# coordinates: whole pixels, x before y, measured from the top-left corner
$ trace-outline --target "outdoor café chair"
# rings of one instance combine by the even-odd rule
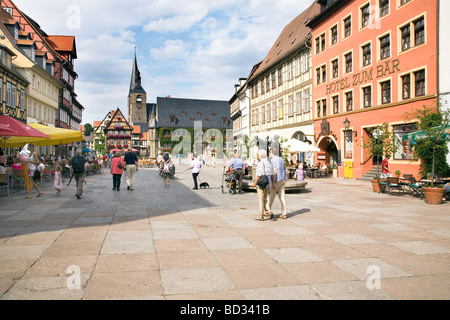
[[[7,196],[9,197],[10,181],[10,172],[6,172],[8,173],[4,173],[0,174],[0,189],[1,189],[5,188],[7,192]]]
[[[410,180],[411,183],[408,184],[409,193],[414,197],[415,196],[419,196],[422,200],[424,196],[423,192],[422,185],[419,184],[413,176]]]
[[[15,184],[18,183],[20,188],[24,187],[25,183],[25,179],[24,177],[23,170],[21,169],[12,169],[12,186],[14,189]]]
[[[404,191],[402,187],[399,182],[399,178],[395,177],[387,177],[387,183],[386,187],[387,193],[390,195],[394,189],[396,191],[399,193]]]

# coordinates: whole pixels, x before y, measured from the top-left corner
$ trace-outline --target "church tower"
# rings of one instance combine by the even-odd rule
[[[138,67],[136,53],[136,49],[135,51],[134,62],[132,71],[131,80],[128,99],[128,122],[131,124],[148,123],[147,114],[147,95],[141,84],[141,79],[140,72]]]

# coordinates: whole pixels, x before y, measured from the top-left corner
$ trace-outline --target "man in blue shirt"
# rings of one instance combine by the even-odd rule
[[[234,154],[234,158],[231,160],[230,165],[231,171],[234,176],[235,182],[232,186],[233,195],[234,194],[236,194],[236,187],[239,191],[239,193],[243,193],[242,189],[242,185],[243,173],[245,168],[245,164],[243,160],[240,158],[238,154]]]
[[[281,203],[281,208],[282,212],[280,218],[286,219],[287,209],[286,210],[285,191],[285,185],[287,177],[286,172],[285,164],[283,159],[279,156],[279,152],[276,147],[272,147],[270,151],[272,168],[273,168],[272,185],[270,190],[269,203],[269,207],[271,208],[276,195],[277,195]],[[270,217],[273,218],[273,213],[270,213]]]

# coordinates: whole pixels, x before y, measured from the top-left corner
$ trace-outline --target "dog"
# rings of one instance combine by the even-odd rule
[[[200,188],[206,188],[204,189],[209,188],[210,188],[209,184],[207,182],[203,182],[201,183],[200,184]]]

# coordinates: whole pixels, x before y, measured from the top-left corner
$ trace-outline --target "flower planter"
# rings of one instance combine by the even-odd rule
[[[431,204],[435,205],[442,204],[442,200],[445,192],[446,190],[445,188],[431,187],[422,187],[422,189],[424,193],[425,201],[427,204]]]
[[[379,180],[375,179],[372,179],[371,181],[372,183],[373,191],[377,193],[380,193],[380,189]]]
[[[371,181],[372,183],[373,191],[377,193],[379,193],[383,190],[381,190],[380,182],[386,182],[385,178],[384,180],[372,179]]]

